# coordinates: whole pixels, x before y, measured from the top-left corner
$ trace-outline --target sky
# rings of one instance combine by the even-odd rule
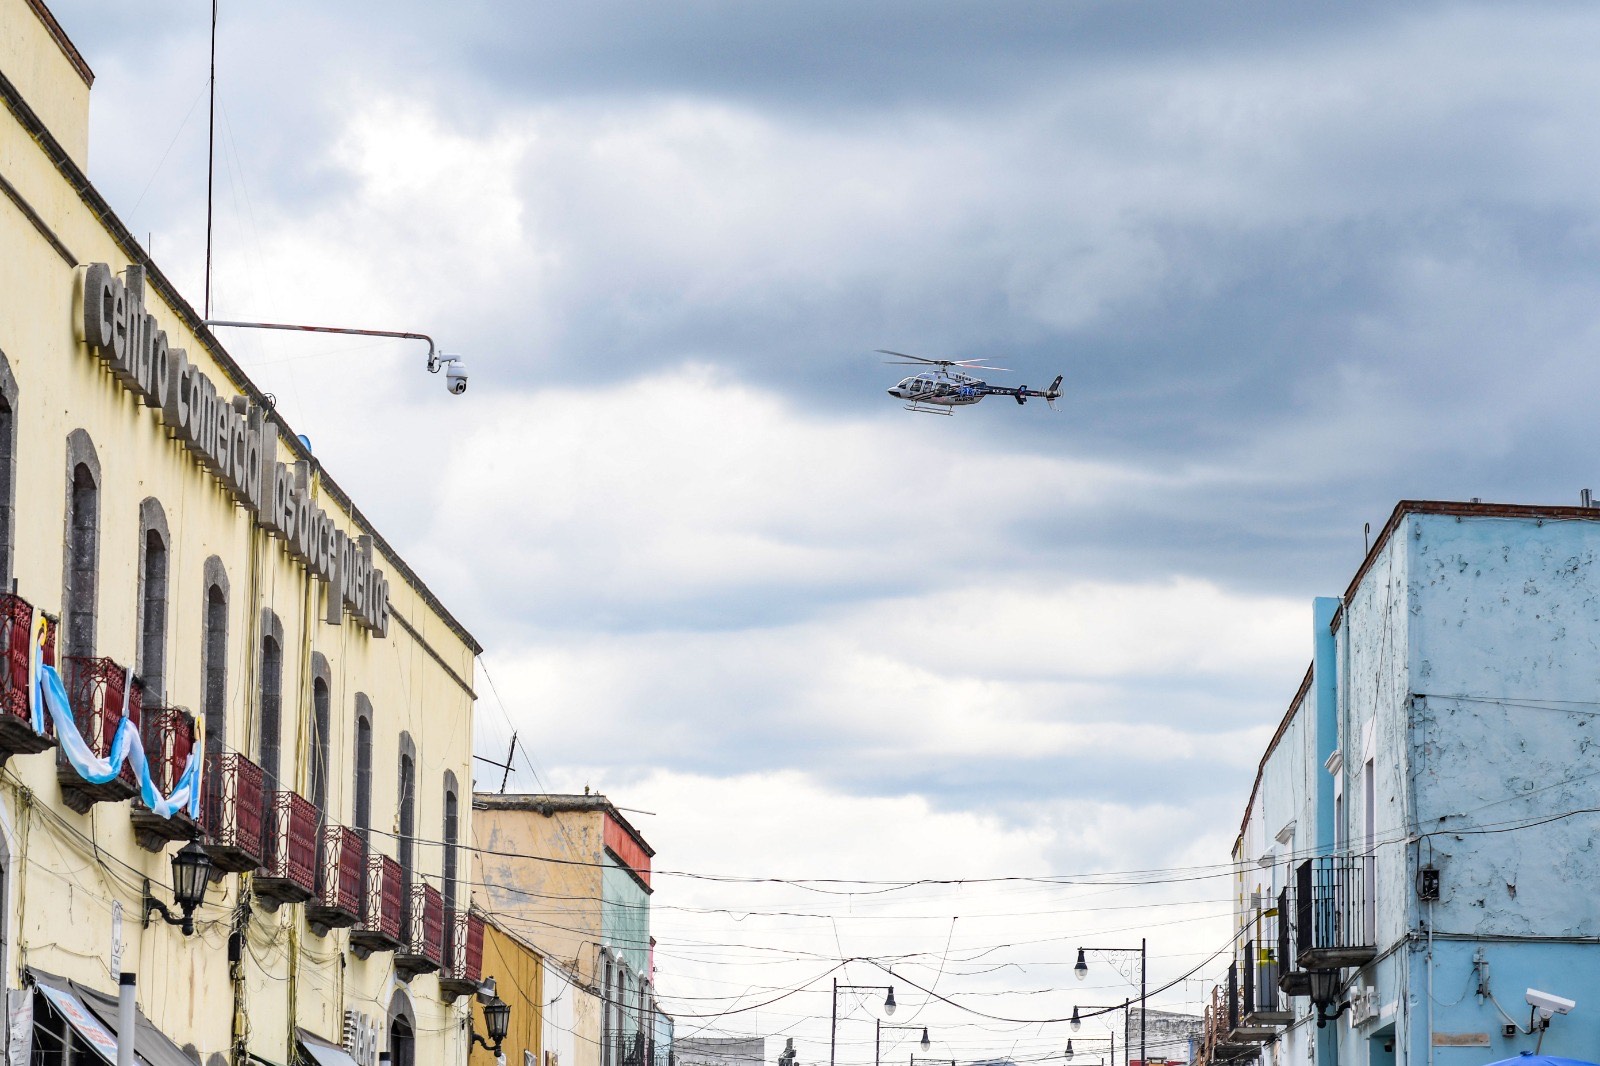
[[[1571,503],[1596,483],[1596,420],[1583,397],[1599,386],[1600,127],[1593,122],[1600,16],[1589,4],[814,1],[222,2],[220,23],[212,313],[218,317],[425,331],[469,361],[470,390],[450,397],[412,344],[232,332],[225,341],[365,512],[487,649],[479,667],[478,751],[500,758],[514,729],[523,745],[512,789],[605,790],[657,848],[658,988],[680,1031],[794,1036],[802,1064],[827,1057],[830,982],[901,985],[897,1021],[931,1026],[935,1057],[1059,1054],[1072,1004],[1119,1002],[1132,988],[1107,957],[1080,987],[1065,977],[1077,947],[1149,940],[1151,986],[1180,979],[1151,1003],[1198,1012],[1230,932],[1226,864],[1257,762],[1309,659],[1311,597],[1339,594],[1398,499]],[[207,4],[53,0],[51,7],[94,69],[90,177],[195,305],[205,290]],[[998,362],[1008,385],[1066,378],[1060,412],[992,400],[946,419],[901,411],[877,348]],[[840,1064],[871,1063],[872,995],[843,994]]]

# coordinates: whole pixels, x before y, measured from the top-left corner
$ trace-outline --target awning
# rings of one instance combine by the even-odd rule
[[[135,1056],[150,1066],[198,1066],[198,1058],[186,1053],[140,1011],[135,1007]],[[112,1033],[117,1035],[118,1007],[117,998],[87,987],[77,982],[70,982],[73,988]]]
[[[113,1066],[116,1062],[118,1006],[117,998],[70,980],[29,968],[29,973],[39,990],[68,1021],[76,1032]],[[135,1057],[148,1066],[197,1066],[197,1059],[187,1054],[136,1008]]]
[[[314,1035],[303,1029],[297,1029],[296,1033],[302,1052],[317,1066],[358,1066],[352,1056],[341,1047]]]

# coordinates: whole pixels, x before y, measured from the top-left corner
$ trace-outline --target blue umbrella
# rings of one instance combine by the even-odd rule
[[[1486,1065],[1489,1066],[1596,1066],[1596,1064],[1581,1060],[1551,1056],[1524,1051],[1519,1056],[1501,1060]]]

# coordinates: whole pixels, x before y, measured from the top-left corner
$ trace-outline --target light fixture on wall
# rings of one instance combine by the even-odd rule
[[[484,1006],[483,1011],[488,1036],[487,1040],[475,1031],[471,1032],[472,1041],[488,1050],[490,1054],[498,1057],[509,1028],[510,1006],[496,996]]]
[[[1325,1028],[1328,1021],[1336,1019],[1352,1006],[1348,1000],[1340,1002],[1342,991],[1342,971],[1338,969],[1309,970],[1310,997],[1317,1010],[1317,1028]]]
[[[184,935],[192,935],[195,931],[193,913],[203,901],[212,868],[211,859],[197,841],[192,840],[172,858],[174,900],[181,912],[181,916],[174,916],[166,905],[152,895],[148,877],[144,885],[144,919],[148,926],[151,914],[159,914],[166,923],[179,926]]]

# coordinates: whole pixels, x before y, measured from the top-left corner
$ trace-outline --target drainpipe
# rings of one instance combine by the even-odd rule
[[[1336,642],[1330,626],[1341,604],[1336,597],[1317,597],[1314,601],[1314,657],[1313,668],[1316,715],[1317,767],[1312,771],[1317,783],[1315,853],[1322,856],[1332,853],[1336,836],[1334,821],[1334,778],[1323,768],[1338,746],[1338,687]]]
[[[136,974],[129,972],[122,972],[119,977],[117,1066],[135,1066],[135,1047],[136,1013],[135,1001],[136,985]]]
[[[1311,770],[1316,782],[1316,814],[1315,855],[1332,855],[1336,841],[1334,776],[1324,768],[1339,744],[1340,708],[1337,657],[1337,642],[1331,629],[1332,622],[1340,607],[1340,599],[1332,597],[1316,597],[1313,610],[1313,671],[1316,717],[1317,764]],[[1315,1061],[1318,1066],[1338,1066],[1339,1058],[1338,1026],[1315,1029]]]

